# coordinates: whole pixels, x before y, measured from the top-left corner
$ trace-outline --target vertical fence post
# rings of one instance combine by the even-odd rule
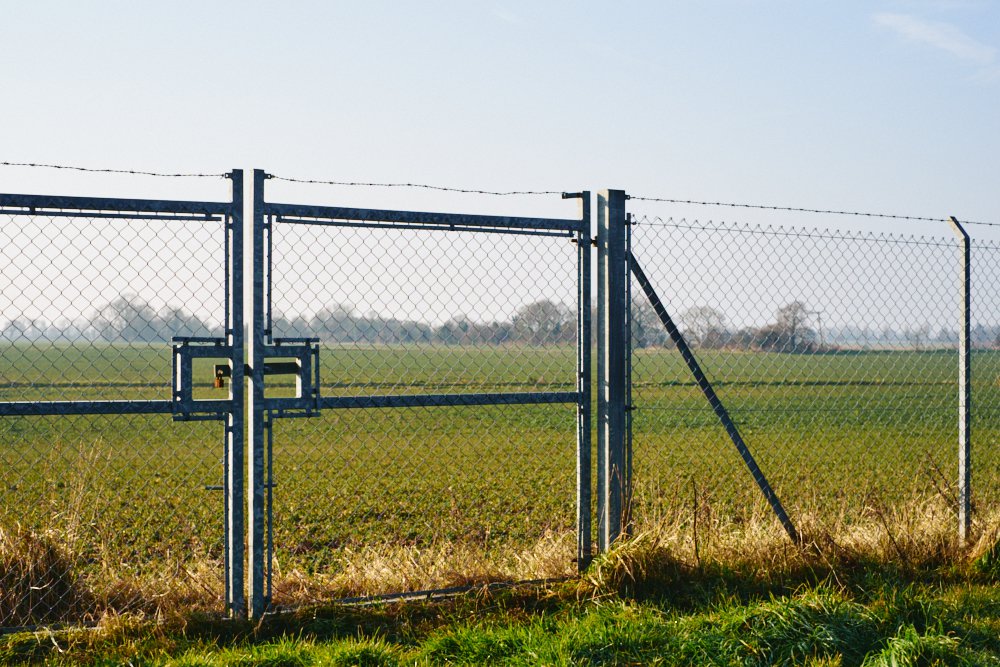
[[[230,614],[239,618],[246,615],[244,553],[245,527],[243,506],[244,498],[244,437],[245,433],[244,338],[243,300],[244,296],[244,250],[243,246],[244,204],[244,179],[242,170],[233,170],[230,175],[232,181],[233,201],[229,222],[230,248],[229,305],[231,320],[225,324],[230,329],[226,332],[227,342],[231,349],[232,374],[230,384],[231,409],[226,418],[226,495],[225,499],[226,533],[225,558],[227,605]]]
[[[628,323],[627,282],[629,278],[627,266],[625,192],[621,190],[604,190],[598,196],[599,337],[599,413],[598,418],[599,456],[599,550],[604,553],[621,534],[629,504],[631,480],[627,478],[628,471],[626,457],[627,405]]]
[[[959,240],[961,249],[960,296],[959,368],[958,378],[959,390],[959,441],[958,462],[959,466],[958,497],[959,539],[962,544],[966,544],[971,524],[971,332],[971,248],[970,237],[958,220],[952,215],[950,222],[953,231]]]
[[[624,495],[627,501],[624,506],[622,531],[626,534],[632,533],[632,525],[633,457],[632,444],[633,440],[632,363],[632,282],[629,265],[632,260],[631,239],[633,223],[631,214],[626,213],[624,218],[625,254],[625,263],[623,269],[625,275],[624,284],[625,292],[623,313],[625,318],[624,331],[624,396],[622,400],[624,405],[624,421],[623,448],[625,491]]]
[[[253,205],[248,227],[250,252],[245,253],[247,277],[245,303],[251,304],[252,314],[248,321],[247,337],[250,389],[248,396],[248,414],[250,422],[248,426],[249,455],[247,459],[248,509],[247,547],[249,554],[248,592],[251,618],[259,618],[265,611],[265,487],[264,454],[266,445],[264,423],[264,374],[263,370],[265,337],[264,310],[264,184],[266,175],[264,171],[255,168],[253,183]]]
[[[578,293],[577,309],[577,341],[578,349],[577,388],[579,396],[577,414],[577,569],[582,572],[589,564],[592,554],[592,497],[591,408],[592,387],[591,370],[591,212],[590,191],[583,191],[577,195],[565,193],[564,198],[576,196],[580,197],[580,214],[584,227],[574,239],[577,244]]]
[[[607,238],[607,194],[602,192],[597,195],[597,224],[595,244],[598,252],[596,277],[597,281],[596,344],[596,379],[597,441],[596,484],[597,504],[596,508],[597,526],[598,553],[604,553],[608,547],[606,536],[607,522],[607,501],[606,468],[607,436],[605,428],[607,416],[607,405],[604,379],[606,375],[607,344],[606,309],[606,263],[605,259]]]

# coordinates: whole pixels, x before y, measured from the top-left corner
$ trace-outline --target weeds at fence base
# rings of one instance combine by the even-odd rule
[[[973,565],[976,570],[996,582],[1000,582],[1000,519],[993,522],[992,528],[984,532],[972,550]]]
[[[81,582],[72,556],[51,536],[34,533],[16,525],[10,528],[0,528],[0,618],[4,619],[2,625],[13,626],[79,622],[95,604],[92,593]]]
[[[889,507],[874,505],[862,516],[830,523],[801,511],[797,516],[804,543],[796,547],[765,507],[752,507],[738,517],[701,506],[698,520],[680,510],[671,514],[637,508],[631,536],[597,559],[584,574],[567,585],[578,598],[612,596],[670,599],[674,605],[696,605],[729,594],[748,600],[756,595],[785,594],[805,585],[851,586],[871,576],[897,577],[903,580],[929,580],[968,577],[987,583],[1000,581],[1000,514],[977,518],[978,541],[966,548],[957,541],[954,518],[938,497],[932,499]],[[120,617],[183,622],[200,615],[206,618],[221,618],[223,591],[220,564],[203,556],[144,568],[142,576],[108,563],[81,563],[55,533],[37,534],[16,526],[0,530],[0,613],[6,626],[98,625]],[[280,551],[275,561],[273,602],[283,608],[306,608],[330,604],[338,599],[511,581],[573,577],[576,539],[572,532],[549,532],[528,547],[484,548],[481,543],[443,541],[420,547],[389,544],[342,550],[337,566],[326,573],[283,566]]]
[[[145,568],[142,576],[116,564],[111,554],[105,554],[103,562],[95,563],[74,554],[73,541],[54,531],[39,533],[16,525],[0,529],[0,628],[69,625],[93,625],[124,614],[155,618],[204,610],[219,610],[223,599],[221,564],[204,558],[186,558],[184,562],[162,563],[154,568]]]
[[[322,603],[342,598],[368,596],[418,590],[429,590],[461,586],[473,586],[505,581],[547,579],[571,576],[576,573],[576,564],[570,560],[575,551],[576,539],[572,533],[547,532],[535,543],[525,548],[485,549],[479,544],[456,542],[441,542],[419,547],[388,544],[357,549],[345,549],[340,556],[338,567],[329,573],[307,573],[298,569],[283,570],[278,559],[274,575],[274,601],[281,606]]]
[[[925,501],[901,506],[872,508],[866,518],[832,523],[820,520],[820,515],[798,514],[802,545],[791,544],[780,523],[763,508],[752,508],[738,519],[715,512],[699,523],[685,517],[637,516],[631,537],[622,540],[597,559],[578,582],[581,596],[622,596],[635,599],[662,598],[681,605],[687,600],[698,605],[721,594],[720,587],[742,598],[794,592],[799,586],[825,584],[841,588],[869,577],[887,577],[905,580],[942,580],[969,575],[978,580],[996,581],[1000,572],[1000,514],[980,518],[981,538],[968,549],[959,544],[954,517],[937,497]]]

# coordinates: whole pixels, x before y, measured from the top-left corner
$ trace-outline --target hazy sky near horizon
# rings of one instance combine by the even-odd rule
[[[636,195],[858,209],[1000,221],[1000,1],[962,0],[619,2],[325,2],[187,1],[144,3],[119,1],[3,0],[0,28],[0,160],[164,171],[210,171],[258,167],[280,175],[335,180],[418,182],[469,188],[566,190],[622,188]],[[184,182],[0,167],[0,192],[224,198],[227,186],[217,181]],[[274,199],[302,199],[361,205],[574,215],[573,202],[471,198],[425,192],[367,191],[269,183]],[[753,218],[752,213],[705,213],[706,217]],[[650,215],[673,211],[649,205]]]

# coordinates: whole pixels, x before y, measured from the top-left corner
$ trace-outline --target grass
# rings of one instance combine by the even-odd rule
[[[574,573],[575,411],[572,405],[325,411],[319,418],[277,420],[274,429],[275,603],[299,605],[339,596],[509,579],[568,575]],[[168,608],[218,609],[222,595],[223,495],[209,488],[222,482],[223,430],[217,422],[174,423],[169,416],[0,417],[3,440],[0,525],[15,547],[22,539],[52,546],[55,556],[36,569],[72,572],[65,606],[39,602],[28,612],[2,611],[0,626],[71,620],[95,622],[105,611],[156,613]],[[889,351],[805,356],[702,350],[702,361],[792,518],[805,532],[847,542],[865,531],[897,536],[882,547],[896,552],[907,533],[952,534],[957,414],[954,353]],[[635,516],[642,525],[675,525],[687,561],[698,563],[732,534],[767,528],[776,550],[786,546],[742,463],[673,350],[641,350],[635,357]],[[352,347],[323,350],[323,394],[567,390],[573,385],[574,351],[567,348]],[[169,397],[169,350],[166,346],[38,345],[27,350],[6,348],[0,400]],[[975,353],[974,487],[979,535],[991,529],[985,521],[1000,500],[999,352],[983,351]],[[196,369],[198,396],[225,396],[210,386],[212,359]]]
[[[453,599],[435,602],[391,603],[365,607],[310,605],[251,624],[188,613],[153,622],[132,616],[106,616],[94,629],[26,632],[0,637],[0,659],[4,664],[263,665],[625,665],[1000,665],[1000,579],[976,566],[990,551],[986,541],[969,552],[940,549],[934,538],[915,539],[900,553],[890,553],[876,530],[849,546],[814,541],[805,549],[776,548],[766,527],[713,542],[740,549],[712,548],[698,561],[689,561],[675,543],[677,526],[655,525],[598,560],[581,578],[554,585],[493,591],[483,588]]]

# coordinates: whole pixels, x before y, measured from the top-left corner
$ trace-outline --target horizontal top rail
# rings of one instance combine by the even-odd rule
[[[506,230],[549,230],[586,232],[586,222],[580,219],[539,218],[406,211],[266,203],[264,213],[278,217],[278,222],[283,222],[282,218],[295,219],[286,221],[304,224],[322,224],[326,221],[354,221],[378,223],[394,223],[453,228],[466,228]]]
[[[90,400],[68,401],[32,401],[0,402],[0,416],[48,416],[99,414],[109,415],[128,414],[171,414],[174,410],[174,403],[170,400],[152,400]],[[195,402],[199,411],[214,412],[226,412],[232,409],[232,400],[200,400]]]
[[[167,213],[204,216],[207,220],[215,216],[225,215],[233,212],[233,202],[218,202],[109,198],[21,194],[0,194],[0,212],[18,215],[44,215],[50,213],[58,214],[67,211],[79,211],[82,217],[88,213],[115,212],[133,212],[138,214],[155,213]]]

